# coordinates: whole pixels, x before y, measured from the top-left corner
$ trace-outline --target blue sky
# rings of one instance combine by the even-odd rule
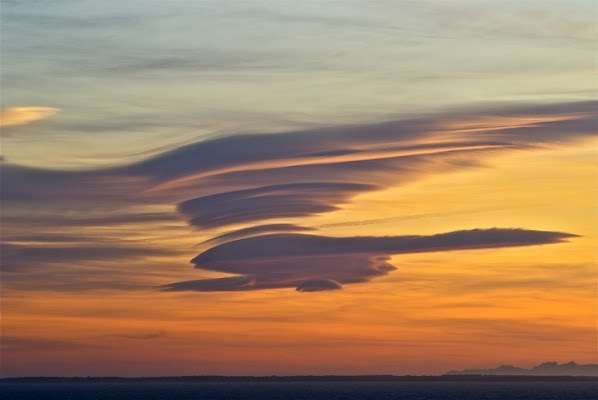
[[[130,1],[122,2],[67,1],[3,2],[2,107],[39,106],[61,109],[53,118],[7,133],[2,154],[9,162],[50,167],[78,167],[122,162],[199,139],[238,132],[271,132],[286,129],[394,119],[405,115],[504,102],[556,102],[593,98],[596,90],[590,86],[596,64],[596,8],[593,1],[547,2],[439,1],[311,2]]]

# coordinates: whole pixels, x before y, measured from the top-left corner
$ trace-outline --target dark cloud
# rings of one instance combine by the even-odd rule
[[[175,206],[195,226],[208,230],[236,224],[260,224],[224,234],[206,243],[211,245],[253,235],[261,235],[218,245],[192,260],[197,267],[232,273],[236,277],[175,283],[162,288],[166,290],[241,290],[284,287],[325,288],[330,280],[342,284],[366,281],[394,269],[384,260],[388,255],[409,252],[526,245],[556,242],[568,236],[560,233],[502,229],[460,232],[431,236],[329,238],[318,236],[283,234],[309,229],[297,227],[297,219],[335,210],[360,193],[404,184],[426,176],[483,165],[488,157],[516,149],[531,149],[596,135],[596,101],[553,105],[525,106],[487,110],[458,110],[450,114],[427,115],[420,118],[365,125],[340,126],[274,134],[244,134],[204,141],[167,151],[140,162],[93,171],[62,171],[27,168],[5,163],[0,171],[2,180],[3,221],[10,229],[3,232],[9,238],[23,232],[24,227],[39,226],[56,229],[46,231],[70,235],[72,231],[58,231],[59,228],[177,220],[176,214],[148,212],[147,206]],[[170,253],[124,242],[120,245],[89,243],[14,248],[5,260],[9,268],[17,271],[22,265],[95,260],[112,260]],[[261,222],[280,219],[267,226]]]
[[[189,222],[193,225],[206,228],[221,226],[232,224],[280,218],[308,216],[312,214],[332,211],[338,209],[336,205],[344,203],[351,196],[357,193],[376,189],[374,185],[318,182],[312,183],[274,185],[245,190],[217,194],[188,200],[179,204],[179,211],[191,218]]]
[[[316,228],[298,226],[291,224],[268,224],[245,228],[225,233],[212,238],[202,243],[214,245],[246,237],[261,235],[269,233],[284,232],[297,232],[314,231]]]
[[[338,282],[330,279],[312,279],[304,281],[297,286],[296,291],[303,292],[309,292],[331,290],[335,290],[342,289],[342,285]]]
[[[23,259],[34,260],[42,260],[49,261],[53,260],[60,261],[68,261],[93,259],[97,260],[106,259],[163,255],[168,255],[173,254],[170,250],[164,249],[150,249],[143,247],[132,247],[98,246],[88,247],[29,247],[18,252],[18,257]]]
[[[482,135],[503,139],[509,139],[517,141],[521,138],[524,138],[526,143],[533,144],[541,143],[546,144],[552,144],[552,141],[559,141],[582,136],[589,136],[593,135],[598,127],[596,114],[587,113],[589,114],[567,119],[552,121],[540,121],[523,126],[513,128],[489,129],[483,132]],[[565,132],[568,132],[571,136],[567,138]]]
[[[47,264],[57,263],[62,264],[67,264],[79,262],[83,263],[93,261],[117,260],[122,259],[141,258],[153,256],[164,256],[176,254],[173,250],[150,248],[130,245],[125,247],[121,244],[120,248],[116,243],[99,245],[84,245],[80,243],[75,243],[71,246],[25,246],[2,243],[2,260],[1,267],[3,271],[16,271],[35,267],[39,267],[40,263]]]
[[[300,160],[346,155],[376,151],[380,152],[445,149],[462,146],[513,145],[534,143],[539,139],[543,141],[554,140],[556,135],[561,140],[568,140],[581,136],[594,134],[590,128],[596,126],[597,111],[596,102],[579,102],[556,105],[532,106],[523,105],[519,108],[499,108],[483,111],[455,112],[450,115],[435,115],[418,119],[391,121],[377,124],[334,127],[274,134],[245,134],[212,140],[182,147],[124,168],[129,172],[164,179],[172,178],[190,173],[200,173],[205,176],[235,170],[245,170],[254,165],[253,169],[264,169],[264,165],[271,163],[273,167],[292,166]],[[476,125],[479,129],[467,140],[451,141],[450,130],[444,127],[448,124],[463,124],[483,118],[504,118],[508,117],[538,117],[538,121],[523,121],[510,129],[505,129],[504,124],[492,125]],[[426,137],[437,135],[440,130],[445,140],[437,140],[432,144],[425,141]],[[549,136],[536,136],[537,131],[551,132]],[[564,116],[564,120],[551,120],[555,115]],[[484,132],[492,133],[494,137],[489,141]],[[568,124],[568,132],[564,133],[560,128]]]
[[[135,198],[147,185],[142,177],[136,178],[126,177],[100,170],[92,171],[65,171],[40,169],[8,164],[3,166],[0,172],[2,180],[2,201],[6,203],[18,203],[31,202],[43,204],[47,209],[65,203],[70,204],[83,202],[89,208],[94,208],[101,204],[130,204],[135,202]]]
[[[394,156],[353,161],[322,162],[305,165],[282,166],[275,168],[253,169],[233,171],[206,177],[203,181],[206,185],[224,190],[228,187],[243,187],[249,182],[257,186],[262,186],[274,182],[285,182],[297,184],[315,182],[327,182],[367,184],[374,184],[380,187],[404,184],[428,174],[441,173],[471,167],[473,160],[465,163],[465,159],[481,158],[493,150],[484,146],[467,150],[451,150],[445,149],[427,154]]]
[[[160,338],[165,336],[165,333],[161,332],[153,332],[149,333],[141,333],[119,334],[115,334],[114,336],[128,339],[141,340],[150,340]]]
[[[2,199],[5,203],[38,202],[46,205],[65,204],[112,205],[170,203],[232,191],[292,183],[351,183],[387,186],[401,183],[425,174],[478,165],[481,159],[494,152],[571,140],[584,136],[594,135],[596,127],[596,102],[577,103],[475,111],[456,111],[449,115],[438,114],[416,119],[385,122],[376,124],[333,127],[273,134],[243,134],[210,140],[184,146],[129,165],[90,171],[63,171],[36,169],[7,164],[1,170],[3,188]],[[491,125],[478,119],[533,117],[527,121]],[[452,127],[470,123],[477,128],[469,134],[452,135]]]
[[[460,150],[481,150],[491,148],[514,147],[511,142],[492,140],[453,140],[449,137],[424,144],[426,137],[433,136],[435,127],[442,122],[430,117],[430,121],[398,121],[366,126],[351,126],[274,134],[246,134],[203,142],[183,147],[160,155],[148,160],[113,171],[117,175],[129,174],[150,177],[153,183],[158,186],[167,182],[183,183],[177,178],[183,178],[197,190],[200,182],[210,182],[212,190],[218,189],[211,177],[244,172],[263,173],[285,168],[296,168],[297,173],[311,174],[310,167],[326,172],[328,177],[309,175],[296,175],[291,182],[320,181],[333,181],[333,177],[340,176],[347,165],[358,165],[371,168],[385,168],[384,161],[390,159],[396,160],[402,157],[413,159],[418,155],[440,154]],[[242,181],[229,184],[223,183],[223,187],[239,186],[248,188],[257,186],[253,181]],[[289,183],[285,181],[276,180],[277,176],[268,176],[259,181],[260,186],[277,183]]]
[[[5,224],[12,224],[19,225],[26,224],[30,227],[54,227],[58,226],[65,227],[95,227],[115,225],[148,223],[169,222],[180,221],[180,217],[176,213],[162,212],[149,213],[145,212],[114,213],[110,211],[104,211],[101,216],[92,216],[98,212],[70,214],[61,213],[46,215],[37,215],[33,213],[26,215],[20,214],[2,216],[2,219]]]
[[[341,284],[365,282],[377,276],[385,275],[396,268],[387,262],[389,256],[395,254],[518,246],[558,243],[575,236],[567,233],[516,229],[495,229],[480,229],[452,232],[428,236],[356,237],[337,238],[300,234],[277,234],[260,236],[243,239],[216,246],[195,257],[192,261],[197,268],[238,275],[231,277],[181,282],[163,286],[162,290],[173,291],[187,290],[206,291],[231,291],[294,287],[301,291],[339,289],[332,281]]]
[[[102,238],[87,236],[80,235],[58,234],[45,234],[42,233],[38,234],[25,234],[10,236],[4,236],[2,241],[6,243],[21,242],[35,242],[54,243],[58,243],[79,242],[84,241],[89,243],[92,242],[101,242],[104,240]]]

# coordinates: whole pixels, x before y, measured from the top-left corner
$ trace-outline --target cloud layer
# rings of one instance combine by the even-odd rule
[[[204,291],[229,291],[295,287],[297,291],[305,292],[341,289],[341,284],[366,282],[375,277],[385,275],[396,268],[387,262],[390,255],[410,253],[521,246],[557,243],[575,236],[567,233],[516,229],[477,229],[426,236],[365,237],[353,237],[339,238],[300,234],[274,234],[243,239],[216,246],[200,254],[191,261],[197,268],[232,274],[237,276],[223,278],[186,281],[163,286],[162,290],[173,291],[187,290]]]
[[[159,222],[168,223],[183,219],[209,237],[201,246],[215,246],[193,260],[197,267],[238,275],[221,279],[180,282],[165,286],[165,290],[252,290],[264,288],[295,287],[301,291],[336,289],[342,284],[366,281],[395,269],[386,262],[388,255],[410,252],[554,243],[566,237],[565,233],[507,229],[459,232],[441,235],[385,238],[365,237],[343,238],[290,234],[290,232],[315,231],[318,227],[304,226],[303,218],[333,211],[352,201],[359,194],[402,185],[428,176],[485,165],[492,157],[512,151],[534,151],[595,135],[597,102],[574,103],[497,108],[485,111],[467,110],[367,125],[350,125],[274,134],[243,134],[200,142],[162,153],[140,162],[90,171],[65,171],[36,169],[6,163],[2,169],[3,228],[8,237],[20,234],[25,226],[37,226],[39,235],[55,234],[57,227],[83,228],[94,226]],[[47,264],[76,259],[81,262],[102,257],[105,250],[83,240],[29,249],[27,244],[19,244],[10,262],[14,265],[33,262]],[[133,254],[119,248],[113,252],[113,258],[125,259]],[[133,255],[141,255],[144,251],[136,246]]]
[[[50,117],[60,111],[60,109],[51,107],[30,107],[13,107],[2,110],[0,114],[0,127],[6,127],[20,125],[24,125],[32,122],[38,120]]]
[[[237,223],[258,221],[281,218],[308,216],[317,213],[333,211],[338,208],[337,205],[343,203],[353,194],[376,189],[374,185],[339,183],[315,182],[317,183],[308,183],[264,186],[253,189],[223,193],[192,199],[179,203],[178,210],[190,218],[190,224],[206,228],[217,226],[223,226]]]

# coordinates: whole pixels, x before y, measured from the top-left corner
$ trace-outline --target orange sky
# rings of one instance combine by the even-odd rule
[[[351,8],[337,2],[217,2],[157,1],[79,2],[37,2],[34,12],[26,2],[11,1],[2,5],[2,174],[1,376],[97,376],[357,374],[440,374],[449,370],[513,365],[528,368],[546,361],[598,363],[598,162],[596,84],[597,11],[593,0],[502,2],[479,0],[353,2]]]
[[[338,211],[302,219],[304,226],[320,226],[318,233],[328,236],[426,234],[476,228],[521,227],[568,232],[581,235],[562,244],[395,255],[389,262],[398,269],[364,284],[344,285],[343,290],[300,294],[289,288],[242,292],[159,292],[153,287],[178,280],[220,276],[213,272],[193,270],[187,261],[200,249],[197,244],[204,233],[189,228],[185,223],[136,223],[104,228],[87,226],[72,228],[72,233],[142,242],[149,248],[169,247],[175,254],[142,257],[132,260],[90,260],[75,267],[103,272],[84,276],[90,290],[82,290],[83,281],[70,286],[60,280],[60,275],[51,277],[52,286],[11,280],[4,284],[2,306],[3,368],[5,375],[80,375],[83,367],[86,375],[268,374],[336,373],[341,374],[436,374],[455,369],[513,364],[528,368],[544,360],[596,363],[596,174],[596,149],[593,139],[562,146],[493,156],[482,166],[422,178],[408,184],[358,195]],[[72,279],[70,269],[59,268],[64,279]],[[34,271],[30,279],[44,279],[43,272]]]

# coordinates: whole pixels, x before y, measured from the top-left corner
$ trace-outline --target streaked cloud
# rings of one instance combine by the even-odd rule
[[[21,125],[25,125],[35,121],[51,117],[61,110],[60,109],[51,107],[37,107],[30,106],[26,107],[14,107],[3,109],[0,114],[0,127],[7,127]]]
[[[164,332],[150,332],[146,333],[129,333],[115,334],[114,336],[116,337],[135,340],[151,340],[161,338],[166,336]]]
[[[502,2],[491,0],[373,0],[365,2],[301,2],[143,1],[40,1],[8,0],[2,2],[2,98],[3,110],[1,159],[2,293],[3,374],[7,376],[212,374],[237,375],[306,374],[317,364],[319,373],[435,374],[503,360],[522,366],[543,360],[548,348],[554,361],[594,362],[596,309],[587,299],[596,298],[595,208],[597,101],[596,70],[596,3],[590,0]]]
[[[247,237],[279,232],[303,232],[316,230],[316,228],[299,226],[291,224],[266,224],[230,231],[211,238],[203,242],[203,244],[209,244],[213,245]]]
[[[338,282],[334,280],[330,279],[310,279],[300,283],[297,287],[295,291],[304,292],[310,292],[330,290],[337,290],[342,289],[342,285]]]
[[[81,242],[75,242],[70,246],[47,246],[31,245],[25,246],[21,245],[3,244],[2,248],[3,256],[1,267],[3,271],[8,271],[23,270],[43,264],[47,265],[52,264],[70,264],[79,262],[94,261],[119,260],[141,258],[151,256],[162,256],[174,254],[169,249],[155,249],[144,247],[131,245],[118,247],[114,242],[112,245],[85,245]]]
[[[292,218],[333,211],[338,208],[337,205],[343,203],[352,195],[357,193],[376,189],[374,185],[340,183],[315,182],[317,183],[307,183],[275,185],[246,190],[223,193],[187,200],[178,205],[179,211],[191,218],[189,222],[193,225],[206,228],[241,223],[281,218]]]
[[[301,234],[274,234],[243,239],[216,246],[200,254],[192,260],[196,268],[238,275],[231,277],[180,282],[163,286],[162,290],[171,291],[191,290],[202,291],[236,291],[294,287],[297,291],[306,292],[341,289],[341,284],[366,282],[375,277],[385,275],[396,268],[387,262],[390,255],[397,254],[522,246],[557,243],[576,236],[568,233],[514,229],[495,229],[458,231],[428,236],[359,237],[336,238]]]
[[[245,254],[246,249],[231,250],[228,246],[250,243],[260,257],[237,260],[231,265],[206,263],[201,256],[193,260],[198,268],[235,273],[236,277],[181,282],[168,286],[168,290],[236,290],[293,287],[308,291],[336,288],[336,284],[363,282],[394,269],[386,260],[388,256],[404,252],[395,245],[382,246],[391,238],[357,237],[344,239],[356,251],[335,251],[340,239],[292,234],[296,232],[314,231],[327,225],[310,226],[302,222],[305,218],[339,210],[359,195],[406,184],[430,176],[487,165],[496,156],[515,151],[537,151],[595,135],[596,102],[579,102],[556,105],[536,105],[461,111],[367,125],[352,125],[270,134],[241,134],[187,145],[132,164],[88,171],[63,171],[28,168],[8,163],[2,170],[3,194],[7,237],[18,237],[20,224],[44,228],[38,234],[47,236],[52,226],[83,227],[149,223],[178,223],[182,217],[208,237],[201,247],[225,248],[234,253]],[[106,259],[139,258],[172,254],[155,244],[145,253],[141,243],[97,243],[81,240],[62,244],[26,243],[6,244],[13,247],[6,267],[13,271],[28,263],[82,262]],[[497,229],[475,232],[489,241],[478,243],[466,235],[454,233],[441,235],[422,247],[426,251],[436,248],[447,250],[465,248],[552,243],[569,234],[552,232],[555,236],[525,236],[526,230]],[[347,226],[369,224],[407,216],[396,216],[346,222]],[[267,256],[259,252],[268,247],[287,249],[283,253]],[[421,238],[404,248],[405,252],[417,252]],[[455,215],[459,213],[441,211],[435,215]],[[437,242],[462,237],[454,243]],[[408,239],[398,236],[398,244]],[[283,264],[288,272],[277,270]],[[161,212],[148,211],[158,206]]]

